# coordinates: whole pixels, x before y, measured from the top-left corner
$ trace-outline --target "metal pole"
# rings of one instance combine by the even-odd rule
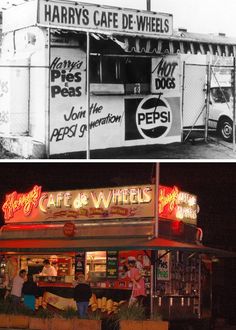
[[[158,206],[159,198],[159,184],[160,168],[160,164],[158,163],[156,163],[155,187],[155,224],[154,237],[157,238],[158,236],[158,230],[159,212],[159,204]]]
[[[201,306],[202,294],[201,289],[202,291],[201,280],[201,275],[202,277],[201,270],[202,272],[201,263],[202,261],[201,256],[198,256],[199,260],[199,266],[198,275],[199,273],[198,277],[199,276],[198,280],[199,282],[198,284],[199,290],[198,294],[199,298],[198,313],[198,317],[200,320],[201,316]]]
[[[154,266],[151,262],[150,277],[150,314],[151,318],[152,318],[154,310]]]
[[[181,134],[181,142],[185,141],[184,140],[184,132],[183,128],[184,114],[184,98],[185,82],[185,76],[186,64],[184,60],[183,64],[182,81],[182,92],[181,97],[182,95],[182,100],[181,105],[182,109],[181,113],[182,112]]]
[[[151,0],[147,0],[147,11],[151,11]]]
[[[46,141],[46,155],[48,159],[50,156],[50,120],[51,102],[51,72],[50,68],[51,62],[51,30],[52,29],[48,28],[48,106],[47,119],[46,121],[48,124],[47,136]]]
[[[208,127],[209,115],[210,97],[210,93],[211,75],[211,67],[209,62],[208,61],[207,70],[207,84],[206,93],[207,91],[206,100],[206,109],[205,126],[205,142],[207,142],[208,136]]]
[[[87,43],[86,62],[86,80],[87,98],[87,140],[86,157],[88,159],[90,159],[90,34],[91,33],[87,32]]]
[[[236,90],[235,86],[236,84],[235,80],[236,76],[236,59],[234,55],[234,59],[233,64],[234,65],[233,70],[234,80],[233,78],[234,84],[232,85],[234,85],[232,90],[233,92],[233,151],[235,151],[235,141],[236,135],[235,128],[236,112]]]

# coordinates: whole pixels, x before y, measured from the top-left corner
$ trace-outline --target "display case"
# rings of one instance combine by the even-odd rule
[[[166,276],[162,278],[158,277],[158,270],[157,268],[156,289],[154,294],[155,300],[155,308],[165,317],[169,319],[190,318],[198,317],[200,313],[200,294],[201,286],[200,288],[201,278],[201,263],[198,255],[189,253],[176,251],[174,252],[168,253],[168,261],[164,263],[160,258],[156,268],[161,267],[166,269]]]
[[[6,261],[5,256],[0,256],[0,289],[3,289],[4,287],[5,277],[6,265]]]
[[[66,257],[62,258],[58,258],[57,265],[57,275],[59,276],[63,276],[67,275],[67,276],[71,274],[72,262],[71,258],[67,258]]]
[[[86,274],[89,281],[94,282],[101,281],[106,279],[106,252],[104,251],[99,251],[95,252],[87,252],[86,257]]]

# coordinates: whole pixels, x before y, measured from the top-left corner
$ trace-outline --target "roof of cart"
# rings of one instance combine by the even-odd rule
[[[227,36],[223,33],[216,34],[198,33],[193,33],[181,28],[182,29],[174,30],[172,34],[168,36],[163,35],[162,38],[166,38],[174,40],[183,41],[207,43],[217,44],[221,44],[236,45],[236,38]],[[35,2],[39,0],[1,0],[0,11],[3,10],[3,12],[8,9],[20,5],[32,2]],[[51,0],[54,2],[62,3],[62,2],[74,4],[80,4],[80,3],[91,6],[92,5],[96,5],[96,0],[94,0],[94,4],[90,3],[83,2],[70,0]],[[160,34],[156,36],[152,35],[151,38],[160,38]],[[162,15],[172,16],[171,14],[158,13]],[[106,8],[118,8],[118,7],[104,6]],[[133,10],[129,9],[123,8],[124,10]],[[99,5],[98,5],[100,7],[104,7]],[[142,12],[141,10],[137,12]],[[159,14],[154,12],[153,12],[155,14]],[[135,32],[134,35],[135,37]]]

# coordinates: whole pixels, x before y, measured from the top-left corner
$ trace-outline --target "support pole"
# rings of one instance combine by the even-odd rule
[[[233,68],[233,86],[232,90],[233,98],[233,150],[235,153],[235,146],[236,140],[235,142],[236,134],[235,129],[236,113],[236,87],[235,89],[236,81],[235,83],[236,75],[236,59],[234,55]]]
[[[158,202],[159,200],[159,184],[160,168],[160,164],[158,163],[156,163],[155,178],[155,226],[154,235],[156,239],[158,236],[158,230],[159,212]]]
[[[207,92],[206,99],[206,109],[205,126],[205,142],[209,141],[208,140],[208,126],[209,116],[210,98],[210,94],[211,76],[211,69],[210,62],[208,62],[207,69],[207,83],[206,94]]]
[[[183,64],[182,81],[182,90],[181,99],[182,97],[181,104],[181,113],[182,117],[181,124],[181,142],[184,142],[184,131],[183,127],[184,111],[184,99],[185,83],[185,75],[186,67],[186,63],[184,60]]]
[[[154,265],[152,260],[151,264],[150,275],[150,317],[152,318],[154,310]],[[154,251],[151,252],[154,253]]]
[[[90,159],[90,34],[91,33],[87,32],[87,41],[86,60],[86,80],[87,98],[87,137],[86,154],[86,158],[89,159]]]
[[[46,142],[46,156],[48,160],[50,156],[50,121],[51,103],[51,68],[50,70],[51,62],[51,30],[52,29],[48,28],[48,108],[46,122],[48,125],[47,124]]]
[[[159,212],[159,207],[158,203],[159,199],[159,184],[160,168],[160,164],[158,163],[156,163],[155,172],[155,214],[154,233],[154,237],[157,238],[158,236],[158,230]],[[155,270],[155,251],[152,251],[151,264],[151,268],[150,275],[151,273],[150,280],[150,312],[151,316],[153,315],[154,307],[154,297],[155,291],[154,293],[155,282],[154,284],[155,278],[154,274]]]
[[[151,0],[146,0],[147,2],[147,11],[151,11]]]

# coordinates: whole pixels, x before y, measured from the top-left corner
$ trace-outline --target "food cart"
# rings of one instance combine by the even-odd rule
[[[202,231],[197,226],[197,215],[199,210],[196,196],[182,191],[175,187],[159,186],[158,238],[155,234],[156,227],[156,193],[154,185],[146,185],[50,192],[44,192],[41,186],[36,185],[27,193],[13,192],[7,195],[2,207],[6,224],[1,229],[0,237],[1,241],[1,286],[4,287],[4,275],[6,263],[11,256],[17,258],[19,270],[23,268],[33,275],[42,291],[41,303],[45,308],[48,304],[59,309],[64,309],[69,306],[74,307],[73,288],[76,274],[84,273],[92,288],[95,300],[89,302],[92,310],[100,309],[110,313],[116,310],[121,303],[128,302],[131,294],[132,284],[125,266],[131,258],[135,260],[145,280],[146,293],[145,304],[149,312],[157,311],[166,319],[191,318],[200,318],[210,312],[210,299],[206,307],[202,295],[210,297],[210,267],[205,267],[210,261],[206,254],[211,253],[216,254],[217,250],[202,246]],[[43,262],[47,257],[57,270],[57,276],[40,277]]]
[[[222,56],[235,54],[235,40],[224,37],[215,38],[207,35],[191,34],[186,31],[173,31],[173,16],[168,14],[96,5],[70,1],[31,0],[8,9],[3,14],[3,33],[2,54],[0,64],[2,95],[0,99],[0,134],[6,141],[5,145],[12,151],[25,157],[33,156],[39,158],[54,156],[67,153],[87,152],[88,159],[91,150],[180,142],[184,126],[191,126],[196,114],[189,111],[187,96],[183,94],[182,83],[183,62],[198,63],[206,65],[208,54]],[[206,73],[204,68],[200,79],[198,104],[205,100],[202,86]],[[191,105],[192,95],[189,99]]]

